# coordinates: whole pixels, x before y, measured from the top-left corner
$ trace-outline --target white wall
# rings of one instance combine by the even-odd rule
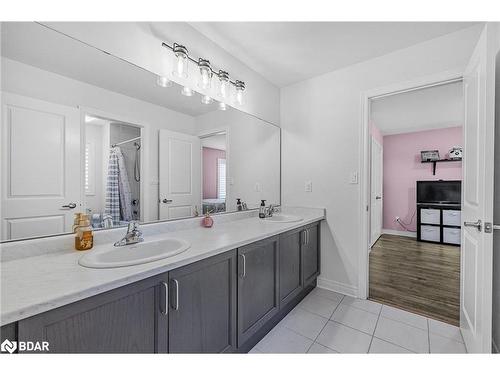
[[[227,167],[226,207],[228,212],[236,210],[236,199],[240,198],[251,208],[257,208],[261,199],[266,199],[268,204],[277,204],[280,200],[280,133],[279,128],[247,114],[233,110],[225,112],[221,111],[213,112],[196,117],[196,123],[198,134],[206,133],[215,130],[227,130],[226,169]],[[260,185],[260,191],[256,190],[256,184]]]
[[[207,58],[217,69],[222,68],[230,73],[233,78],[244,81],[246,85],[245,96],[245,104],[238,109],[277,124],[280,119],[279,104],[280,106],[279,89],[253,70],[218,46],[185,22],[161,22],[151,27],[150,23],[118,22],[44,22],[50,27],[140,66],[154,73],[168,76],[172,73],[171,52],[161,46],[162,40],[172,45],[174,41],[187,46],[192,56]],[[197,71],[194,64],[191,64],[190,79],[186,82],[173,78],[177,82],[198,90],[196,81]]]
[[[128,119],[135,124],[144,126],[149,134],[149,142],[143,145],[148,158],[147,171],[144,175],[149,174],[149,179],[145,182],[145,193],[149,193],[149,203],[148,208],[149,214],[145,221],[156,220],[158,216],[158,135],[159,129],[166,129],[190,134],[194,134],[195,128],[195,122],[194,117],[177,112],[133,98],[52,73],[2,57],[2,90],[51,102],[74,107],[81,106],[106,112],[119,117]]]
[[[404,49],[281,89],[281,122],[283,141],[282,162],[283,202],[288,205],[327,207],[327,221],[322,228],[322,272],[320,281],[323,285],[345,293],[356,294],[358,289],[358,258],[362,251],[360,246],[361,226],[359,184],[349,184],[350,172],[359,172],[361,149],[361,95],[364,91],[456,69],[463,70],[482,29],[479,25]],[[313,182],[313,191],[309,193],[304,192],[304,183],[307,179]]]

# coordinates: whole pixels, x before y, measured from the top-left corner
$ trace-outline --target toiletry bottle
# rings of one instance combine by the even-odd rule
[[[259,210],[259,218],[265,218],[265,204],[266,200],[261,200],[261,202]]]
[[[237,198],[237,211],[242,211],[242,207],[241,198]]]
[[[93,246],[93,233],[92,229],[88,215],[81,214],[80,217],[79,224],[76,228],[75,245],[75,250],[90,250]]]
[[[204,216],[202,223],[202,225],[206,228],[210,228],[212,227],[214,223],[213,218],[209,215],[214,211],[208,211],[208,209]]]
[[[72,232],[75,233],[76,231],[76,229],[79,225],[80,220],[82,215],[84,215],[81,213],[75,213],[74,218],[74,223],[72,227]]]

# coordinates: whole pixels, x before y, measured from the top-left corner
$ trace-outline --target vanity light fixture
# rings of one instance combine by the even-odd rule
[[[228,110],[227,109],[227,107],[226,103],[222,102],[219,102],[218,105],[218,109],[224,111]]]
[[[245,86],[244,82],[237,80],[236,79],[235,86],[236,93],[235,96],[235,101],[238,105],[242,105],[243,103],[243,91],[245,90]]]
[[[212,77],[213,75],[209,60],[204,59],[199,57],[198,64],[200,72],[199,86],[200,88],[205,90],[210,89],[211,85]]]
[[[172,50],[174,54],[174,59],[173,63],[174,69],[173,74],[179,77],[184,78],[188,78],[188,51],[185,46],[174,43]]]
[[[173,82],[166,77],[164,76],[158,76],[157,78],[157,82],[158,86],[166,88],[169,87],[171,87],[173,83],[171,83]]]
[[[232,81],[228,73],[222,69],[217,72],[211,65],[209,60],[201,58],[197,60],[188,54],[188,50],[185,46],[175,43],[172,46],[162,41],[162,46],[171,50],[174,54],[173,63],[174,69],[173,74],[184,79],[188,77],[188,65],[189,61],[196,64],[199,70],[200,74],[198,86],[203,90],[209,90],[213,92],[213,95],[207,95],[203,94],[202,103],[210,104],[213,100],[212,97],[218,97],[224,99],[231,99],[232,102],[238,105],[242,105],[244,97],[245,83],[240,80],[236,80]],[[186,96],[191,96],[194,94],[193,90],[185,86],[181,93]],[[217,76],[217,84],[215,89],[211,90],[211,82],[214,75]],[[219,109],[226,110],[221,107],[227,105],[220,102]],[[231,86],[234,86],[234,92],[231,92]]]
[[[187,86],[183,86],[182,91],[181,89],[181,93],[184,97],[185,96],[189,97],[194,95],[194,91],[188,87]]]
[[[210,104],[214,101],[213,100],[210,96],[206,95],[203,95],[201,101],[201,103],[206,104]]]

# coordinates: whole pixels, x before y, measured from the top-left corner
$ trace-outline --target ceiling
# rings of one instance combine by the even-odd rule
[[[477,24],[470,22],[191,22],[190,25],[232,55],[276,85],[282,87],[382,55]]]
[[[373,123],[381,132],[384,135],[396,134],[442,128],[459,126],[463,126],[463,97],[462,82],[457,82],[389,96],[378,99],[372,100],[371,105],[371,119]]]
[[[164,107],[192,116],[197,116],[217,109],[216,104],[205,105],[201,103],[199,95],[191,97],[185,97],[180,94],[181,87],[174,83],[172,87],[166,88],[159,87],[156,83],[157,76],[150,72],[48,28],[33,22],[5,22],[2,26],[1,42],[2,46],[1,52],[2,56],[26,64],[131,97]]]

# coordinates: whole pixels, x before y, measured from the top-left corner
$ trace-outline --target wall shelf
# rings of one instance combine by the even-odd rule
[[[421,161],[421,163],[432,163],[432,167],[433,175],[435,175],[436,171],[436,164],[440,162],[460,162],[463,160],[461,159],[438,159],[440,160],[428,161]]]

